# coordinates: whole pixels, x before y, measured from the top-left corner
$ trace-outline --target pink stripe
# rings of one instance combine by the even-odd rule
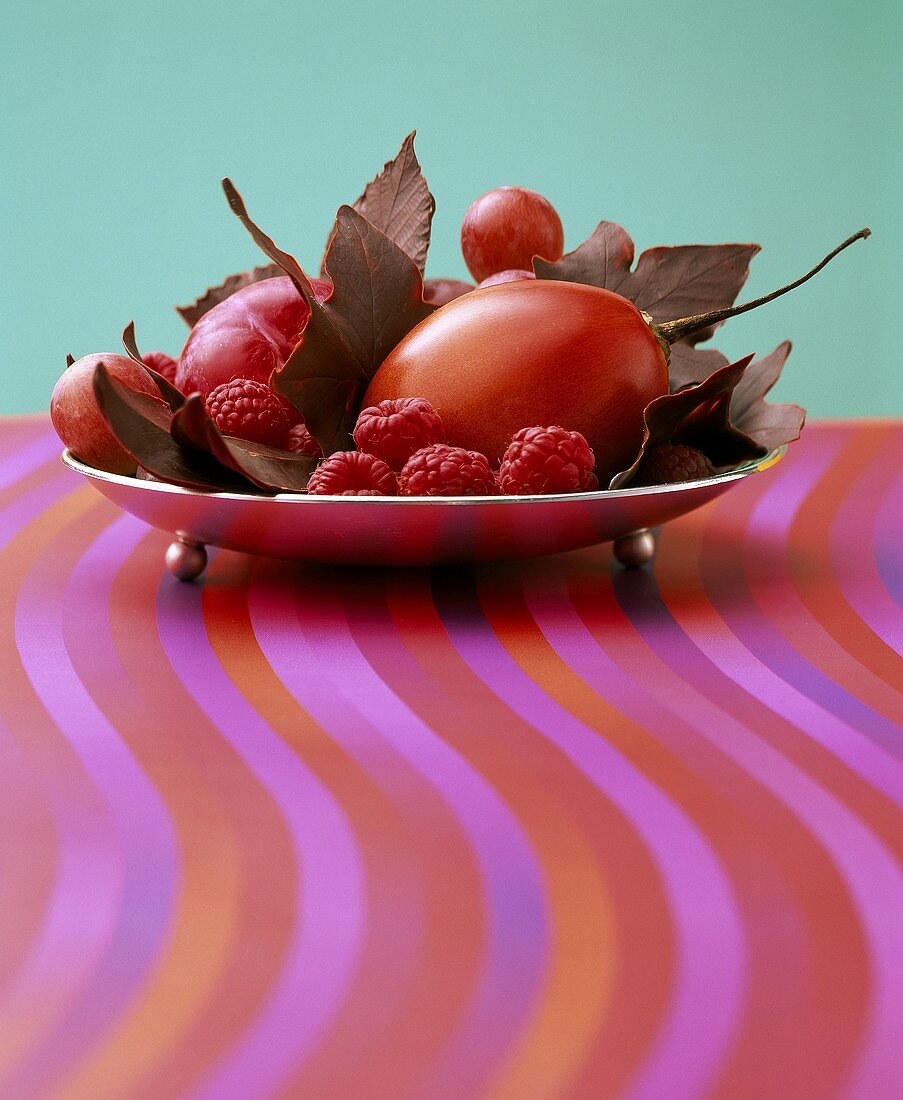
[[[900,532],[903,528],[903,469],[895,480],[881,510],[876,519],[873,548],[878,574],[886,590],[898,608],[903,609],[903,571],[900,567],[901,556],[900,549]]]
[[[89,985],[116,932],[126,890],[135,898],[165,883],[173,843],[166,812],[129,749],[93,701],[71,667],[65,646],[61,616],[65,602],[66,578],[57,576],[53,545],[37,561],[20,588],[16,611],[16,636],[23,667],[40,701],[78,758],[86,774],[69,770],[58,775],[44,768],[59,823],[61,863],[56,889],[40,936],[4,1009],[11,1013],[28,1012],[23,1006],[36,997],[54,1013],[44,1030],[43,1043],[34,1043],[29,1057],[6,1083],[10,1092],[40,1093],[43,1083],[65,1068],[65,1059],[77,1053],[77,1035],[61,1043],[55,1028],[64,1025],[66,1014]]]
[[[712,601],[723,605],[723,618],[748,649],[777,674],[815,702],[883,747],[886,753],[903,760],[903,751],[898,726],[844,689],[793,647],[780,628],[783,621],[792,621],[804,630],[820,649],[852,663],[852,659],[808,612],[786,571],[786,549],[791,523],[812,490],[828,473],[846,440],[833,432],[817,436],[815,443],[802,449],[789,466],[759,499],[746,526],[744,562],[749,592],[720,599],[719,578],[714,549],[707,556],[711,567],[704,567],[706,585]],[[774,547],[774,560],[763,561],[762,546]],[[857,667],[866,676],[874,675],[857,663]],[[885,692],[889,689],[882,682],[876,685]]]
[[[903,449],[903,431],[896,430],[880,453],[875,457],[838,509],[830,530],[830,545],[833,571],[838,584],[849,604],[878,637],[889,647],[888,665],[903,662],[903,614],[882,583],[875,557],[866,551],[877,544],[881,513],[893,510],[895,495],[897,504],[896,551],[899,561],[901,532],[903,528],[903,483],[898,476],[896,459]]]
[[[422,722],[375,674],[359,652],[345,619],[316,576],[308,592],[299,592],[295,624],[286,623],[278,591],[252,589],[252,614],[262,649],[287,688],[324,728],[329,729],[391,795],[399,797],[397,765],[384,749],[386,743],[441,798],[470,842],[485,885],[488,947],[471,1009],[423,1091],[434,1097],[467,1095],[470,1081],[479,1082],[504,1053],[514,1005],[515,1028],[529,1009],[512,998],[535,988],[537,972],[542,968],[546,934],[542,886],[533,855],[517,821],[484,778]],[[274,645],[273,629],[281,631],[280,645]],[[268,636],[262,636],[257,625],[266,622]]]
[[[48,435],[42,434],[15,450],[0,460],[0,491],[13,485],[43,464],[59,458],[62,448],[56,436],[52,433]],[[70,480],[70,487],[74,487],[78,482],[77,475],[67,471],[67,475]]]
[[[662,682],[650,674],[647,685],[674,714],[694,715],[694,724],[706,737],[779,799],[786,809],[810,830],[830,857],[850,893],[863,926],[872,963],[872,991],[870,1021],[863,1039],[863,1052],[852,1075],[853,1095],[891,1095],[900,1072],[899,1038],[903,1020],[903,1005],[893,991],[903,987],[903,955],[900,951],[900,916],[903,911],[903,873],[887,849],[846,806],[724,709],[705,697],[722,689],[722,677],[714,665],[688,639],[660,603],[628,596],[626,582],[622,587],[622,606],[650,648],[676,675]],[[647,589],[655,583],[650,577],[641,581]]]
[[[519,827],[513,831],[514,814],[494,788],[493,797],[505,808],[493,827],[510,873],[518,876],[521,884],[514,894],[500,886],[490,904],[499,911],[509,910],[498,925],[517,929],[516,936],[501,936],[491,929],[488,953],[490,962],[459,1027],[437,1065],[432,1068],[420,1087],[425,1095],[453,1095],[476,1086],[507,1054],[521,1032],[538,999],[550,951],[546,889],[538,856]],[[405,699],[434,696],[440,691],[410,654],[386,605],[382,585],[378,595],[371,595],[373,587],[357,585],[345,604],[352,610],[348,627],[357,647],[378,677],[379,673],[367,654],[379,653],[389,662],[397,676],[396,682],[405,684]],[[391,712],[378,697],[371,704],[390,718]],[[455,700],[446,697],[446,706],[455,708]],[[487,1045],[487,1029],[494,1045]]]
[[[354,835],[340,806],[307,766],[251,706],[227,676],[209,643],[201,606],[201,592],[164,576],[158,593],[157,612],[160,640],[175,672],[197,704],[235,750],[277,806],[290,834],[300,871],[295,899],[295,922],[280,976],[252,1025],[199,1089],[199,1095],[210,1097],[264,1095],[278,1088],[301,1060],[308,1056],[339,1010],[356,966],[366,920],[365,880]]]
[[[722,548],[717,540],[718,504],[708,524],[701,563],[704,582],[715,612],[725,625],[713,635],[706,616],[695,616],[691,608],[681,614],[680,628],[726,677],[756,700],[761,706],[783,718],[842,761],[847,768],[899,806],[903,806],[903,765],[883,746],[835,714],[817,699],[802,691],[779,672],[805,666],[809,670],[797,677],[815,696],[822,673],[794,651],[795,663],[775,657],[776,652],[782,655],[786,645],[746,590],[741,590],[729,579],[723,583]],[[781,508],[781,501],[793,500],[800,503],[823,467],[819,462],[810,467],[799,457],[774,471],[774,482],[766,495],[772,498],[770,508]],[[783,535],[772,529],[772,537],[787,539],[796,509],[784,509]],[[747,537],[749,557],[757,555],[759,543],[754,541],[752,520]],[[750,704],[740,695],[734,707],[741,712]],[[798,480],[805,486],[805,493],[792,483]],[[763,507],[760,501],[752,516]]]
[[[714,1079],[741,1008],[746,980],[742,929],[728,880],[701,833],[683,811],[609,743],[546,695],[509,656],[475,605],[441,599],[440,613],[453,644],[472,670],[508,707],[555,744],[632,825],[650,853],[665,886],[673,915],[677,958],[677,981],[659,1036],[625,1095],[639,1098],[698,1094]]]

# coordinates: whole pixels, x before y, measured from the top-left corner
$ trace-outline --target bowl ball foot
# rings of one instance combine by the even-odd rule
[[[615,540],[613,549],[615,557],[621,565],[628,569],[638,569],[653,561],[656,551],[656,540],[654,534],[648,529],[642,529]]]
[[[172,575],[181,581],[190,582],[200,577],[206,567],[208,560],[207,552],[204,545],[180,537],[171,543],[166,552],[165,559],[166,566]]]

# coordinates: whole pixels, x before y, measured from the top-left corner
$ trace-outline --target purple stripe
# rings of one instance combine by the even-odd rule
[[[437,605],[451,641],[473,672],[515,713],[554,743],[633,826],[651,855],[666,890],[674,922],[677,981],[658,1037],[625,1096],[654,1098],[698,1095],[711,1083],[723,1059],[742,1004],[746,980],[743,935],[734,898],[725,875],[702,835],[682,809],[637,769],[616,748],[550,698],[509,655],[484,618],[476,601],[464,601],[457,592],[437,594]]]
[[[58,1049],[54,1029],[88,984],[109,946],[119,919],[125,889],[144,893],[161,868],[156,846],[162,838],[164,852],[173,844],[166,812],[129,749],[93,701],[71,667],[66,650],[61,619],[66,578],[59,576],[53,543],[37,560],[20,588],[16,609],[16,635],[21,661],[34,691],[88,774],[67,767],[56,775],[45,763],[42,772],[57,819],[61,848],[61,864],[53,896],[40,934],[3,1009],[8,1013],[42,1020],[45,1042],[33,1042],[29,1057],[5,1084],[11,1094],[40,1094],[42,1081],[64,1067],[61,1060],[74,1053],[68,1043]],[[34,1013],[34,1003],[42,1004],[43,1012]]]
[[[54,433],[47,435],[43,434],[11,452],[0,460],[0,491],[8,488],[40,466],[58,457],[62,449],[61,445]],[[77,474],[67,471],[71,487],[75,486],[79,480]]]
[[[874,530],[874,556],[879,576],[896,607],[903,609],[903,551],[901,547],[901,532],[903,528],[903,469],[892,483],[890,489],[877,514]],[[901,429],[897,443],[898,448],[903,448],[903,429]]]
[[[61,469],[53,476],[42,482],[28,493],[16,497],[5,507],[0,510],[0,552],[13,541],[21,529],[40,515],[47,508],[74,489],[70,473]]]
[[[257,636],[277,674],[302,705],[364,765],[381,786],[395,765],[380,745],[385,742],[438,794],[470,841],[486,891],[487,952],[471,1009],[424,1090],[424,1095],[467,1095],[471,1081],[480,1082],[504,1039],[513,1004],[517,1004],[535,988],[546,941],[543,888],[534,855],[514,815],[484,778],[416,716],[366,663],[339,608],[319,584],[308,600],[301,592],[294,625],[282,621],[281,645],[276,649],[272,632],[280,620],[279,596],[252,587],[251,602],[255,625],[265,619],[269,637]],[[304,643],[297,633],[299,620]]]
[[[722,673],[689,640],[656,596],[650,597],[653,578],[625,578],[617,587],[622,607],[651,650],[676,676],[660,681],[650,674],[647,685],[674,714],[693,714],[696,727],[776,798],[811,831],[830,858],[852,897],[867,943],[872,985],[869,1013],[861,1054],[851,1075],[851,1095],[892,1095],[900,1073],[899,1039],[903,1025],[903,1005],[897,993],[903,986],[903,953],[899,952],[903,907],[903,875],[898,864],[874,833],[839,800],[742,723],[706,697],[715,690],[724,690]]]
[[[526,1025],[538,1002],[550,952],[547,893],[538,857],[526,838],[517,837],[507,857],[520,863],[520,896],[499,889],[498,906],[507,907],[502,926],[517,930],[514,937],[501,937],[496,933],[488,948],[488,956],[497,958],[497,970],[485,969],[482,985],[477,988],[456,1035],[452,1037],[438,1065],[433,1067],[419,1089],[424,1095],[441,1095],[472,1090],[490,1073],[501,1055],[506,1056]],[[379,675],[368,654],[379,651],[391,668],[394,684],[404,684],[410,698],[440,698],[449,714],[459,709],[454,698],[445,695],[415,660],[405,644],[388,609],[382,588],[377,597],[372,583],[357,586],[348,601],[350,631],[359,650]],[[481,1052],[482,1066],[477,1059],[477,1052]]]
[[[43,1049],[36,1048],[30,1082],[24,1091],[38,1095],[50,1086],[49,1070],[54,1066],[59,1074],[93,1046],[140,992],[165,939],[172,912],[178,870],[177,840],[166,804],[127,747],[125,790],[118,774],[107,780],[117,788],[123,857],[122,895],[116,926],[94,973],[53,1033],[46,1036],[45,1046],[54,1052],[51,1062]],[[117,571],[147,532],[147,527],[128,516],[116,520],[89,546],[72,571],[62,598],[64,640],[73,669],[66,668],[66,679],[73,674],[90,694],[94,685],[114,679],[119,694],[130,696],[132,710],[143,706],[120,663],[110,632],[109,611]],[[96,728],[91,741],[99,740]],[[105,763],[97,766],[104,775]]]
[[[283,1084],[298,1062],[309,1055],[340,1008],[356,966],[366,920],[365,881],[355,837],[339,804],[290,746],[261,717],[227,676],[209,642],[202,610],[202,589],[185,586],[165,575],[156,601],[160,641],[177,676],[195,701],[245,763],[278,808],[290,836],[299,868],[295,899],[295,919],[283,967],[257,1017],[200,1088],[198,1095],[209,1097],[267,1095]]]
[[[703,571],[707,594],[737,638],[765,666],[821,708],[873,740],[896,759],[903,759],[903,747],[897,726],[845,690],[793,648],[775,623],[760,609],[754,597],[755,581],[742,590],[737,587],[734,568],[726,573],[717,561],[720,549],[712,542],[705,551]],[[775,561],[781,560],[766,583],[772,587],[778,583],[777,568],[783,568],[786,543],[793,519],[817,483],[826,475],[845,440],[833,435],[816,437],[816,443],[803,448],[783,472],[779,466],[770,488],[760,497],[747,523],[745,559],[755,560],[763,545],[771,548]],[[808,623],[819,635],[828,651],[836,652],[837,644],[812,618],[785,574],[779,586],[784,616]]]
[[[830,545],[832,566],[835,578],[846,600],[872,632],[888,646],[887,663],[890,668],[895,662],[900,669],[899,685],[903,684],[903,616],[880,582],[874,561],[866,551],[876,543],[875,532],[881,509],[886,506],[903,443],[900,433],[895,432],[890,440],[864,471],[858,482],[850,489],[838,508],[830,528]],[[903,528],[898,526],[898,540]]]
[[[713,613],[723,617],[722,622],[734,628],[710,634],[704,621],[691,614],[683,617],[680,624],[685,633],[725,676],[759,704],[788,722],[836,757],[851,771],[884,795],[897,806],[903,807],[903,767],[885,748],[802,692],[773,671],[743,639],[739,631],[751,638],[759,637],[762,627],[743,626],[749,619],[767,623],[755,604],[732,585],[719,600],[720,586],[713,595]],[[711,582],[712,575],[722,576],[717,535],[711,534],[714,519],[709,527],[702,559],[706,588],[716,588]],[[795,460],[779,473],[785,478],[791,475],[797,464]],[[736,705],[741,711],[749,706],[748,700],[740,695]],[[769,651],[768,643],[762,640],[757,648],[764,656]],[[787,538],[793,516],[788,513],[784,533]]]

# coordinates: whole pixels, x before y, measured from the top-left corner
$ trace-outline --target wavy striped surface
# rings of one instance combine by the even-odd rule
[[[817,424],[779,466],[662,531],[655,573],[628,574],[613,568],[607,547],[520,565],[426,572],[337,571],[215,553],[203,586],[181,586],[162,571],[165,536],[115,509],[58,464],[58,444],[43,417],[0,420],[0,1094],[4,1097],[695,1097],[877,1097],[903,1094],[903,423]]]

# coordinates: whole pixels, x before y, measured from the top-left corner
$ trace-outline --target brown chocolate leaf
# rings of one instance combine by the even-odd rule
[[[243,198],[227,176],[222,181],[222,186],[231,210],[235,214],[264,253],[286,274],[292,279],[299,292],[310,305],[315,298],[312,286],[295,257],[281,250],[275,243],[248,215]]]
[[[138,348],[136,340],[134,322],[130,321],[123,331],[122,342],[128,356],[145,370],[157,387],[162,397],[174,413],[184,402],[186,396],[179,390],[162,375],[155,371],[145,363]]]
[[[197,490],[225,490],[239,491],[251,488],[247,480],[226,469],[208,454],[201,451],[180,446],[170,434],[172,414],[164,403],[146,394],[138,393],[111,376],[101,362],[95,370],[93,384],[97,402],[114,435],[137,463],[161,480]]]
[[[200,394],[191,394],[173,416],[171,428],[173,439],[182,445],[207,451],[226,468],[245,477],[256,486],[269,492],[278,491],[302,492],[306,489],[308,480],[317,463],[314,457],[281,450],[222,434],[207,412],[203,398]]]
[[[669,362],[669,392],[676,392],[690,385],[694,385],[704,380],[717,369],[728,364],[728,358],[714,348],[697,348],[686,342],[679,342],[671,346]]]
[[[66,357],[66,366],[67,368],[73,365],[77,360],[69,353]]]
[[[311,315],[304,336],[283,367],[274,371],[272,386],[295,406],[326,455],[351,447],[351,431],[361,396],[384,358],[414,326],[431,314],[434,308],[423,301],[423,282],[419,268],[403,250],[353,209],[344,205],[337,214],[336,229],[326,260],[326,269],[334,285],[332,296],[322,304],[307,294]]]
[[[806,411],[796,404],[771,404],[765,401],[765,397],[779,378],[791,347],[790,341],[785,341],[770,354],[752,362],[733,395],[731,406],[731,419],[738,428],[770,451],[797,439],[805,422]],[[669,370],[671,392],[696,384],[727,363],[728,359],[713,349],[695,349],[681,343],[672,346]]]
[[[786,359],[791,349],[790,341],[784,341],[773,352],[751,364],[734,393],[731,405],[731,417],[737,427],[769,451],[793,441],[799,437],[806,419],[806,410],[793,403],[768,403],[764,399],[779,378]]]
[[[699,384],[655,399],[647,406],[644,414],[645,428],[643,442],[639,453],[629,468],[617,474],[610,482],[611,489],[624,488],[635,475],[647,452],[664,443],[683,444],[698,449],[717,467],[732,466],[767,453],[767,449],[731,423],[730,413],[732,397],[754,357],[749,356],[720,368]]]
[[[184,306],[175,306],[176,310],[190,328],[194,327],[198,320],[213,308],[239,290],[254,283],[283,275],[282,269],[275,263],[257,267],[249,271],[229,276],[221,284],[211,287],[191,304]]]
[[[635,252],[634,243],[625,230],[614,223],[602,221],[583,244],[554,263],[537,258],[533,262],[537,277],[583,283],[611,290],[629,299],[660,323],[732,305],[746,280],[750,261],[760,248],[755,244],[693,245],[651,248],[642,253],[634,271],[630,270]]]
[[[362,194],[353,205],[353,209],[398,245],[416,263],[420,270],[424,270],[430,239],[431,225],[435,203],[414,151],[415,131],[406,137],[399,152],[365,188]],[[327,269],[327,259],[335,232],[334,228],[327,243],[320,274]]]

